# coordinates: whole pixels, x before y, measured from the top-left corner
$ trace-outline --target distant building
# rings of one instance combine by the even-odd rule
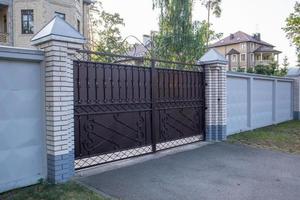
[[[93,0],[0,0],[0,45],[16,46],[21,47],[30,47],[30,41],[34,34],[36,34],[40,30],[56,15],[64,19],[81,33],[88,38],[89,34],[89,7]]]
[[[142,43],[137,43],[133,45],[133,47],[123,56],[127,56],[141,58],[145,57],[150,54],[151,48],[151,36],[149,35],[143,35],[143,39]],[[118,63],[128,64],[133,65],[143,65],[145,61],[141,60],[132,58],[119,58]]]
[[[269,62],[276,61],[278,64],[280,51],[274,49],[275,46],[261,40],[261,36],[259,33],[252,36],[240,31],[233,33],[208,47],[215,49],[225,56],[229,62],[228,66],[228,70],[232,71],[236,71],[239,67],[244,70],[247,70],[248,68],[252,68],[258,65],[267,65],[271,63]]]

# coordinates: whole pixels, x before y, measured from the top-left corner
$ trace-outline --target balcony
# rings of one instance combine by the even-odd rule
[[[274,60],[259,60],[255,61],[255,66],[258,65],[268,65]]]
[[[10,18],[9,11],[9,6],[2,3],[0,3],[0,45],[8,45],[10,41],[9,34],[8,35],[9,27]]]
[[[9,43],[9,34],[8,33],[4,33],[0,32],[0,44],[4,45]]]

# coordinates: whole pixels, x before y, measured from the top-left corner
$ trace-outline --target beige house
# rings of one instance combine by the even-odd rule
[[[31,47],[30,41],[34,34],[36,34],[40,30],[56,15],[64,19],[86,37],[89,38],[89,7],[93,0],[0,0],[0,45],[16,46],[21,47]]]
[[[262,41],[259,33],[252,36],[240,31],[239,31],[211,45],[210,44],[210,48],[216,49],[218,51],[222,54],[227,58],[229,62],[228,66],[228,70],[232,71],[236,71],[239,67],[244,70],[254,67],[258,65],[267,65],[271,62],[274,61],[278,62],[279,58],[279,55],[281,52],[274,49],[275,46],[266,42]]]

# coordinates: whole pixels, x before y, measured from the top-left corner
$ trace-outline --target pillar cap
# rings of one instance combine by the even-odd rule
[[[202,65],[215,64],[221,64],[226,65],[228,64],[228,60],[220,53],[216,50],[215,49],[211,49],[203,55],[200,59],[199,61],[198,59],[198,64]]]
[[[57,41],[69,42],[79,44],[84,44],[86,41],[83,35],[79,33],[76,29],[64,20],[61,18],[57,16],[55,16],[52,20],[41,29],[31,40],[32,45],[38,45],[52,40]]]

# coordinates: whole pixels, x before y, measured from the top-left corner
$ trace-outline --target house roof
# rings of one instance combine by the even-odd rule
[[[131,56],[138,57],[142,57],[146,56],[147,53],[149,53],[149,51],[151,48],[151,47],[150,43],[149,43],[145,45],[143,44],[135,44],[133,48],[128,52],[127,51],[126,55]]]
[[[228,55],[236,54],[240,54],[240,52],[235,49],[231,49],[227,54]]]
[[[283,53],[280,51],[276,50],[271,47],[265,46],[261,46],[254,51],[256,53],[263,52],[278,53]]]
[[[259,44],[268,46],[273,47],[275,47],[274,46],[270,44],[259,39],[255,38],[252,36],[241,31],[239,31],[226,37],[219,41],[209,46],[210,47],[216,47],[228,45],[232,44],[236,44],[244,42],[253,42]]]
[[[300,68],[298,67],[292,67],[294,68],[290,68],[289,67],[287,76],[290,77],[299,77],[300,75]]]

